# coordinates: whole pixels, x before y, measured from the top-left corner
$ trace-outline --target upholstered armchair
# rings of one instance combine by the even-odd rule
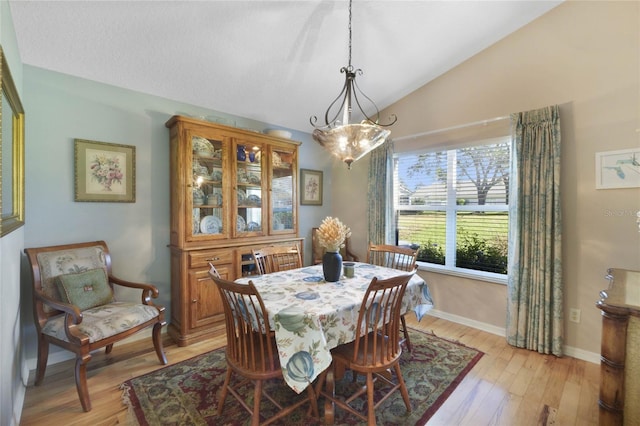
[[[317,233],[318,228],[314,227],[312,230],[312,264],[318,264],[322,263],[322,258],[326,250],[319,244]],[[350,246],[350,238],[345,239],[345,247],[340,249],[340,253],[344,261],[353,261],[358,262],[359,260],[357,256],[351,251]]]
[[[77,391],[84,411],[91,411],[91,404],[87,384],[86,366],[91,359],[91,352],[103,347],[110,353],[114,343],[148,327],[153,327],[152,338],[156,354],[161,364],[168,364],[162,345],[161,330],[166,323],[164,317],[164,307],[152,304],[151,298],[158,297],[158,289],[153,285],[130,282],[114,277],[111,270],[111,258],[105,241],[83,243],[24,249],[31,266],[33,289],[33,312],[38,341],[38,355],[35,385],[43,383],[50,343],[75,353],[75,378]],[[116,301],[114,297],[115,285],[141,290],[141,302],[130,302]]]

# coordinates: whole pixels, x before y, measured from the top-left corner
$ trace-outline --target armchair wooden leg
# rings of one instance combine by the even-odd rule
[[[43,381],[46,369],[48,357],[49,347],[49,342],[41,335],[39,335],[38,340],[38,344],[37,367],[36,372],[35,385],[40,385]]]
[[[401,326],[404,336],[404,340],[407,348],[410,353],[412,350],[412,346],[407,326],[406,325],[405,315],[401,315],[400,317],[401,321]]]
[[[163,348],[163,344],[161,334],[161,330],[164,323],[156,323],[153,328],[153,342],[156,354],[161,364],[166,365],[168,362]]]
[[[91,359],[91,354],[82,355],[78,354],[76,358],[75,371],[75,376],[76,386],[79,398],[84,411],[87,412],[91,410],[91,404],[87,384],[86,365]]]

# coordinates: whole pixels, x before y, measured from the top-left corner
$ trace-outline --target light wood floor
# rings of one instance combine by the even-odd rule
[[[561,358],[510,347],[502,337],[433,317],[426,316],[419,324],[411,317],[407,318],[410,326],[433,332],[438,336],[458,341],[486,353],[431,419],[427,425],[515,425],[519,426],[534,425],[598,425],[598,405],[599,365],[567,357]],[[88,367],[89,387],[93,410],[88,413],[82,411],[76,392],[73,376],[74,362],[69,361],[48,367],[44,382],[40,387],[33,386],[33,371],[27,388],[21,425],[88,425],[95,426],[125,424],[127,416],[126,408],[122,403],[119,385],[126,380],[154,370],[160,367],[149,339],[123,345],[115,345],[112,353],[108,356],[101,352],[94,355]],[[167,337],[164,342],[169,363],[175,363],[224,345],[225,341],[219,338],[179,348]]]

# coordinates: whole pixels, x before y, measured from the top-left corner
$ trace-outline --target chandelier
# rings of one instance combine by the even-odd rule
[[[380,113],[375,103],[360,90],[356,82],[356,75],[362,75],[362,70],[354,68],[351,63],[352,41],[352,0],[349,0],[349,19],[348,30],[349,34],[348,57],[348,66],[340,68],[340,72],[345,74],[345,83],[340,93],[329,106],[324,116],[324,124],[317,125],[318,120],[316,116],[310,117],[310,123],[315,129],[312,134],[313,139],[336,157],[347,164],[349,170],[352,163],[385,142],[391,131],[383,128],[394,124],[398,119],[395,115],[390,116],[391,122],[387,124],[379,124]],[[351,116],[354,105],[358,107],[359,113],[365,118],[359,123],[351,123]],[[376,113],[374,119],[365,113],[361,102],[366,102],[365,106],[372,107]]]

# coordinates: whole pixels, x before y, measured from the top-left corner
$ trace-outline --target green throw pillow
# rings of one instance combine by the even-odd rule
[[[79,273],[59,275],[54,280],[58,288],[63,301],[77,306],[80,310],[84,310],[111,302],[113,298],[113,293],[111,288],[108,283],[108,278],[104,269],[98,268]]]

